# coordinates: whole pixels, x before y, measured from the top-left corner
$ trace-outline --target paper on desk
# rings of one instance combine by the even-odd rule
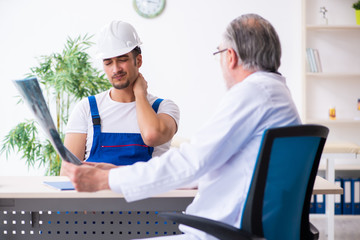
[[[28,78],[26,79],[13,81],[22,96],[33,112],[38,122],[45,132],[47,136],[57,152],[64,161],[70,162],[77,165],[81,165],[83,163],[63,145],[62,141],[56,129],[50,114],[49,110],[45,101],[40,87],[38,82],[36,78]]]
[[[75,190],[74,186],[73,185],[70,181],[53,182],[47,181],[42,182],[46,185],[59,190]]]

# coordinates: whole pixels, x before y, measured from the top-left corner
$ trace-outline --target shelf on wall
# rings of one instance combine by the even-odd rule
[[[359,120],[355,119],[338,119],[334,120],[326,119],[308,119],[307,118],[306,123],[311,124],[325,124],[323,125],[332,124],[360,124],[360,118]]]
[[[306,26],[307,30],[360,30],[360,25],[308,25]]]
[[[339,164],[341,165],[335,165],[334,168],[335,171],[356,171],[360,170],[360,164],[353,164],[349,165],[343,164]],[[326,164],[320,164],[318,170],[323,171],[327,170],[326,169]]]
[[[322,73],[324,72],[316,73],[309,72],[305,74],[307,75],[305,76],[312,77],[318,77],[335,78],[360,78],[360,73]]]

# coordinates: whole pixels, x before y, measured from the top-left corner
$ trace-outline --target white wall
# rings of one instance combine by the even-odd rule
[[[213,59],[212,54],[220,42],[221,36],[227,24],[236,17],[242,14],[251,12],[260,14],[271,22],[277,30],[282,43],[283,56],[280,72],[288,78],[288,83],[299,109],[301,102],[300,96],[301,80],[301,1],[273,0],[274,1],[260,0],[247,1],[243,0],[181,0],[168,0],[163,14],[154,19],[145,19],[137,15],[132,6],[132,0],[104,0],[100,1],[78,0],[51,1],[47,0],[0,0],[0,108],[1,116],[0,140],[14,126],[25,118],[33,117],[25,106],[16,105],[17,99],[12,96],[18,95],[10,80],[22,78],[29,72],[29,68],[37,64],[37,57],[61,50],[68,36],[73,37],[86,33],[96,34],[102,26],[114,19],[127,21],[134,25],[143,43],[142,47],[144,64],[141,71],[149,83],[149,91],[157,96],[174,100],[180,106],[181,118],[178,135],[189,139],[211,114],[225,90],[218,63]],[[7,161],[0,155],[0,175],[28,175],[42,174],[42,170],[28,172],[23,161],[14,156]],[[91,54],[95,54],[95,48],[91,48]],[[98,62],[95,66],[102,66]]]

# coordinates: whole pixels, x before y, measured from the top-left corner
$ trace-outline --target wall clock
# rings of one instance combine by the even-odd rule
[[[161,14],[165,7],[166,0],[133,0],[133,5],[137,13],[141,16],[147,18],[153,18]]]

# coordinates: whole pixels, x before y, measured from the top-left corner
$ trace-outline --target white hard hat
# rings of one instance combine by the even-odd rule
[[[104,59],[111,58],[122,55],[128,53],[141,44],[141,42],[134,27],[128,23],[120,21],[113,21],[104,27],[99,34],[98,45],[98,57]]]

